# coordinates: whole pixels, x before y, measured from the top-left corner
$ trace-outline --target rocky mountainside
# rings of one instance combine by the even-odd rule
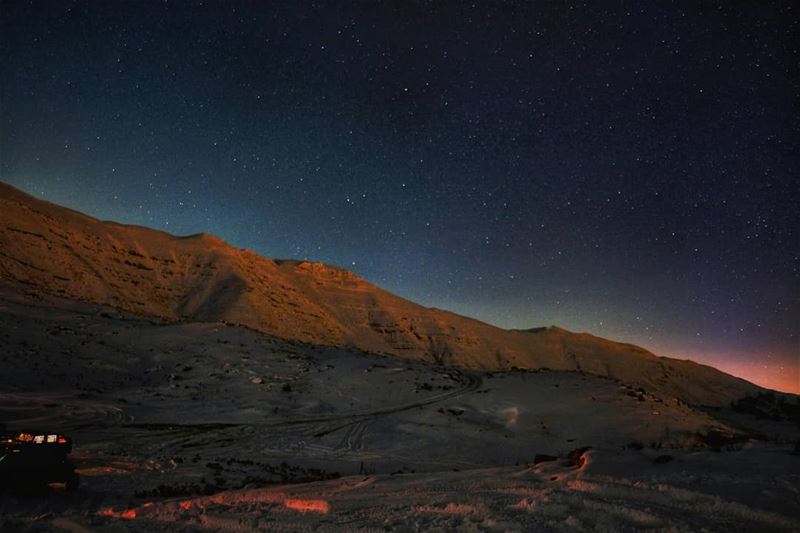
[[[349,271],[320,263],[286,260],[272,260],[245,249],[236,248],[208,234],[178,237],[148,228],[105,222],[30,196],[6,184],[0,183],[0,279],[41,292],[115,307],[138,314],[173,320],[233,322],[277,337],[322,345],[352,347],[362,350],[482,370],[541,369],[575,370],[620,380],[667,398],[673,397],[692,404],[721,405],[760,389],[756,386],[712,368],[687,361],[659,357],[639,347],[553,327],[524,330],[507,330],[439,309],[426,308],[376,287]]]

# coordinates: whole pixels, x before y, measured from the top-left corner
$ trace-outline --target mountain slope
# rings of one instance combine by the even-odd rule
[[[106,222],[34,198],[0,182],[0,279],[44,292],[118,307],[139,314],[177,320],[234,322],[282,338],[323,345],[343,346],[483,370],[540,369],[576,370],[616,379],[694,404],[721,405],[759,389],[755,385],[700,364],[655,356],[642,348],[555,328],[505,330],[442,310],[425,308],[381,289],[350,272],[324,264],[301,261],[274,261],[247,250],[236,248],[206,233],[182,238],[142,227]]]

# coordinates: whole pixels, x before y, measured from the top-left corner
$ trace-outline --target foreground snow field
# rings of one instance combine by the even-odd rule
[[[0,530],[187,531],[442,529],[514,531],[637,530],[790,531],[800,529],[800,457],[791,454],[800,431],[790,420],[763,420],[725,408],[703,409],[619,382],[574,372],[474,372],[338,349],[284,342],[246,329],[218,323],[169,323],[128,316],[107,308],[71,302],[3,287],[0,293],[0,417],[10,430],[39,428],[69,433],[76,442],[74,458],[82,478],[81,490],[71,495],[56,486],[41,494],[4,493],[0,502]]]

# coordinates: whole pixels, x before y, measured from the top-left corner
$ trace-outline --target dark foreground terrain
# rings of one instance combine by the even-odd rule
[[[792,454],[800,434],[795,418],[797,397],[778,395],[748,399],[733,408],[703,408],[611,380],[570,371],[480,373],[345,350],[290,343],[221,323],[170,323],[138,318],[94,305],[76,303],[3,287],[0,294],[0,420],[11,430],[43,430],[69,434],[75,441],[73,458],[83,483],[75,494],[55,485],[34,493],[16,491],[12,482],[0,497],[0,529],[43,531],[192,531],[428,529],[511,531],[640,530],[791,531],[800,529],[800,456]]]

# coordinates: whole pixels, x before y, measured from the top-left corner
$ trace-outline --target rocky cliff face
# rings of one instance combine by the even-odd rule
[[[288,260],[272,260],[232,246],[206,233],[182,238],[146,228],[106,222],[34,198],[0,182],[0,278],[7,283],[24,284],[34,290],[116,307],[135,313],[172,320],[225,321],[240,324],[282,338],[324,345],[349,346],[363,350],[482,370],[537,369],[545,368],[581,371],[620,380],[691,403],[721,405],[758,389],[755,385],[700,364],[658,357],[641,348],[556,328],[539,328],[532,330],[505,330],[442,310],[426,308],[382,290],[349,271],[319,263]]]

